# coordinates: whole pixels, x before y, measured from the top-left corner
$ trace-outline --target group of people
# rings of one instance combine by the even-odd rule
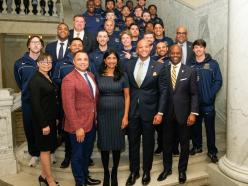
[[[179,183],[185,183],[187,179],[186,174],[189,155],[194,155],[202,152],[202,123],[204,119],[206,130],[208,155],[212,162],[217,163],[217,148],[215,144],[215,98],[222,84],[222,77],[218,63],[206,51],[206,42],[202,39],[197,39],[192,43],[188,41],[186,28],[182,26],[177,27],[175,41],[165,35],[165,29],[162,19],[157,16],[156,5],[151,5],[146,9],[144,0],[137,0],[137,4],[134,8],[134,2],[129,0],[125,6],[123,0],[105,0],[105,12],[101,7],[101,0],[87,0],[87,11],[82,15],[75,15],[73,19],[73,29],[70,30],[66,23],[59,23],[57,29],[58,40],[45,45],[41,37],[36,35],[30,36],[27,42],[28,51],[14,64],[14,73],[16,81],[22,93],[22,107],[24,128],[28,146],[28,151],[31,156],[29,165],[34,167],[40,156],[41,174],[38,182],[51,186],[60,184],[53,177],[51,169],[51,159],[55,162],[54,154],[58,146],[57,139],[61,135],[65,145],[65,158],[61,164],[61,168],[67,168],[70,163],[76,186],[101,184],[101,180],[90,178],[88,168],[94,163],[91,157],[95,140],[100,151],[104,173],[103,186],[118,185],[117,174],[121,153],[125,148],[125,138],[127,134],[129,145],[129,152],[130,174],[126,182],[127,186],[133,185],[140,176],[140,145],[142,136],[143,158],[143,168],[142,185],[148,185],[151,179],[150,172],[152,168],[153,156],[163,154],[163,162],[164,170],[158,176],[157,181],[164,181],[172,172],[172,155],[179,155],[178,174]],[[109,161],[110,153],[112,153],[113,166],[109,173]],[[157,147],[155,151],[155,132],[157,132]],[[190,138],[193,142],[190,150]],[[41,51],[45,46],[45,52]]]

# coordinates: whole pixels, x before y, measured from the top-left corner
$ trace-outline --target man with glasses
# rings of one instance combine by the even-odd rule
[[[176,43],[180,46],[181,46],[183,54],[182,52],[182,63],[186,65],[190,65],[190,64],[192,57],[193,53],[192,46],[192,42],[190,42],[188,41],[187,32],[187,28],[183,26],[179,26],[176,31],[176,39],[175,37]]]
[[[32,123],[31,116],[30,95],[28,89],[28,84],[30,80],[37,70],[37,65],[36,61],[38,58],[44,45],[44,43],[40,36],[36,35],[32,36],[30,36],[27,42],[27,46],[28,50],[23,56],[15,62],[14,67],[14,74],[16,82],[18,86],[21,91],[22,111],[23,117],[23,122],[25,134],[27,141],[28,147],[28,151],[31,156],[31,157],[30,161],[28,165],[32,167],[37,165],[38,159],[38,158],[40,154],[39,150],[37,148],[35,140],[35,136],[33,132],[33,128],[34,124]]]

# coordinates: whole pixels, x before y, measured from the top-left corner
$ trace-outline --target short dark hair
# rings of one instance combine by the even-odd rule
[[[57,27],[57,28],[61,25],[65,25],[69,31],[69,26],[64,22],[60,22]]]
[[[155,24],[154,22],[154,27],[157,25],[159,25],[163,27],[164,29],[164,24],[161,22],[156,22]]]
[[[153,7],[157,10],[157,6],[153,4],[152,4],[148,6],[148,12],[152,6]]]
[[[115,5],[115,1],[113,0],[106,0],[105,2],[105,6],[106,6],[108,2],[113,2],[114,6]]]
[[[44,47],[44,41],[42,40],[42,36],[38,35],[30,35],[27,41],[27,45],[26,43],[27,47],[28,48],[29,48],[30,42],[31,42],[33,38],[38,38],[41,43],[42,47]]]
[[[74,38],[70,41],[70,46],[72,42],[78,40],[76,41],[80,41],[84,47],[83,39],[82,41],[80,38],[76,37]]]
[[[48,58],[49,57],[53,60],[51,55],[47,53],[43,52],[42,51],[36,61],[38,62],[43,61],[43,60]]]
[[[114,81],[116,81],[120,80],[123,75],[124,75],[121,69],[120,61],[118,53],[114,50],[114,49],[110,48],[104,53],[103,60],[100,67],[99,72],[100,75],[104,75],[106,68],[106,66],[104,62],[107,57],[112,54],[114,54],[115,55],[117,59],[117,63],[116,67],[114,71]]]
[[[194,46],[198,45],[196,46],[201,46],[205,48],[206,48],[207,44],[206,46],[206,41],[202,39],[198,39],[194,41],[192,45],[194,49]]]

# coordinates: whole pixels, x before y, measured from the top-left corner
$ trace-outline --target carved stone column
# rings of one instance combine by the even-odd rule
[[[229,0],[229,30],[228,53],[228,68],[227,103],[227,151],[225,156],[220,159],[219,166],[222,172],[228,176],[240,182],[248,184],[248,101],[247,97],[248,93],[248,82],[247,78],[248,66],[247,60],[248,58],[247,47],[246,45],[248,41],[247,37],[248,25],[243,22],[248,16],[248,0]]]
[[[17,163],[14,152],[13,147],[14,146],[13,139],[12,117],[12,110],[13,100],[14,98],[12,89],[0,89],[0,166],[0,176],[5,175],[13,174],[17,172]]]

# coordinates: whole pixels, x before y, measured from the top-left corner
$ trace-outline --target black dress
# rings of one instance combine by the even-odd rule
[[[125,130],[121,129],[122,120],[124,113],[124,93],[123,89],[129,87],[128,79],[126,75],[121,77],[120,81],[114,81],[114,77],[110,76],[106,76],[96,75],[96,79],[97,81],[100,94],[99,98],[97,119],[98,135],[98,139],[97,143],[99,149],[103,151],[118,150],[123,150],[125,147]]]
[[[56,127],[57,107],[57,103],[56,96],[57,98],[57,93],[55,85],[51,82],[41,73],[37,71],[31,79],[29,83],[30,101],[32,112],[32,117],[34,126],[33,126],[35,138],[35,142],[37,146],[37,148],[41,151],[54,151],[56,147]],[[42,131],[42,127],[43,128],[47,127],[48,125],[50,128],[50,134],[48,135],[43,135]]]

